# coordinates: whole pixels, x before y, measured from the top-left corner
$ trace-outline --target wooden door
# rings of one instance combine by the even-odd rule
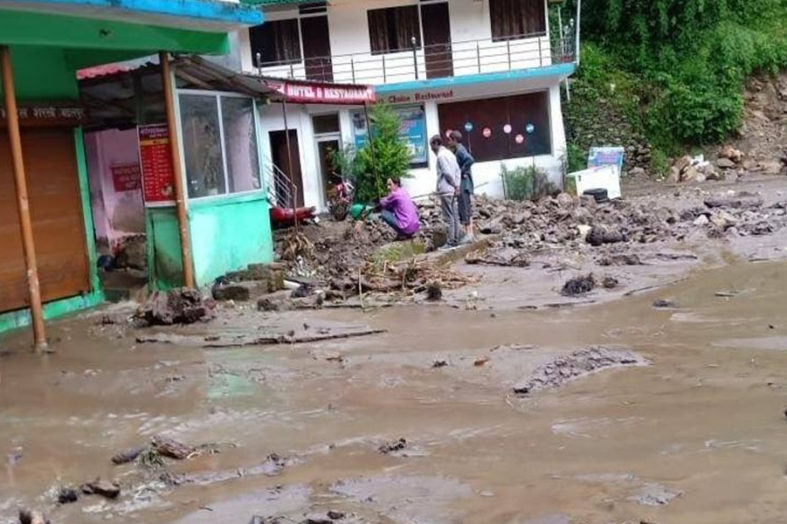
[[[306,79],[325,82],[333,82],[330,40],[327,15],[301,18],[301,27]]]
[[[89,270],[81,196],[78,178],[74,138],[72,129],[23,130],[22,141],[32,225],[37,257],[39,279],[43,301],[49,301],[90,291]],[[0,312],[29,306],[28,290],[15,193],[12,166],[7,134],[0,132],[0,244],[3,248],[0,252]]]
[[[273,131],[269,133],[270,137],[272,156],[272,161],[296,186],[296,205],[301,208],[304,204],[303,182],[299,154],[298,136],[296,130],[289,130],[289,134],[291,150],[292,166],[289,165],[289,161],[285,131]],[[277,192],[283,189],[277,183]],[[277,194],[277,198],[283,196]]]
[[[451,43],[451,35],[448,2],[424,4],[421,5],[421,17],[423,29],[424,50],[427,78],[453,77],[453,61]]]

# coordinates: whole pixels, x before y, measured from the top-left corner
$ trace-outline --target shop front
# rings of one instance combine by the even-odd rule
[[[160,78],[161,65],[154,61],[122,70],[112,69],[108,74],[86,71],[81,86],[83,96],[102,111],[95,114],[88,138],[89,170],[93,200],[99,250],[114,261],[112,271],[101,272],[107,287],[134,284],[128,276],[145,270],[135,284],[152,289],[168,289],[186,284],[176,194],[177,167],[182,174],[189,246],[189,260],[193,273],[193,285],[201,287],[211,284],[216,278],[254,263],[269,263],[273,258],[268,197],[260,151],[258,105],[265,104],[272,91],[259,82],[239,77],[234,80],[232,71],[198,56],[180,56],[170,66],[175,75],[173,103],[177,136],[178,164],[173,164],[170,145],[170,131],[164,108],[164,93]],[[123,107],[134,107],[129,101],[145,101],[138,111],[124,111]],[[132,264],[127,263],[141,252],[146,255]],[[107,231],[108,242],[102,238],[102,231]]]
[[[412,196],[427,195],[433,191],[435,182],[434,157],[428,146],[428,139],[434,135],[446,136],[450,130],[458,130],[463,134],[465,143],[475,157],[474,177],[478,194],[500,197],[505,196],[500,169],[535,166],[545,171],[554,184],[561,187],[566,148],[565,133],[562,118],[559,83],[569,71],[568,67],[564,73],[558,70],[544,76],[511,75],[497,82],[447,81],[437,85],[429,80],[404,84],[387,84],[374,87],[375,101],[390,104],[401,120],[401,136],[411,152],[410,177],[403,182]],[[291,142],[298,145],[294,158],[303,188],[302,198],[305,205],[325,209],[327,184],[325,172],[333,167],[326,161],[326,150],[358,148],[367,140],[366,120],[363,107],[354,107],[307,104],[300,106],[288,106],[287,120],[290,124]],[[285,125],[279,108],[267,106],[261,109],[262,126],[270,133],[270,140],[263,138],[264,154],[277,158],[275,137]]]
[[[15,1],[13,8],[0,7],[0,55],[2,66],[3,113],[0,119],[0,243],[0,331],[33,323],[35,345],[40,348],[47,346],[43,320],[100,303],[105,297],[98,277],[96,244],[85,151],[84,131],[89,111],[80,95],[76,72],[86,67],[162,52],[189,52],[220,54],[229,51],[227,30],[262,22],[258,11],[230,4],[216,10],[213,2],[202,1],[153,3],[131,0],[120,5],[108,0],[104,2],[58,2],[57,14],[41,7],[41,2]],[[120,168],[115,172],[119,185],[132,184],[133,174]]]

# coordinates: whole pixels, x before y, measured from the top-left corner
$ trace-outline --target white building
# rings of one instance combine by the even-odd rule
[[[435,186],[434,157],[427,145],[429,136],[459,129],[476,160],[474,171],[477,193],[502,196],[500,168],[534,164],[546,170],[554,182],[560,185],[566,145],[558,84],[575,71],[575,37],[572,29],[551,36],[548,18],[550,0],[334,0],[317,3],[301,3],[290,0],[263,0],[265,23],[239,36],[239,51],[243,72],[286,78],[373,85],[378,99],[393,104],[403,121],[402,130],[413,150],[412,178],[404,182],[412,195],[428,194]],[[329,151],[363,143],[366,131],[362,108],[319,105],[289,105],[288,118],[295,176],[303,204],[325,209]],[[261,109],[265,159],[279,165],[287,164],[282,107],[273,105]]]

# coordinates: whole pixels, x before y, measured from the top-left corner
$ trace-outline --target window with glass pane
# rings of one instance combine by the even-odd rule
[[[184,154],[189,197],[193,198],[227,193],[224,172],[224,167],[218,110],[218,99],[215,95],[211,96],[184,94],[179,96]]]
[[[519,39],[526,37],[544,35],[546,30],[546,21],[545,8],[543,0],[489,0],[490,19],[493,41],[501,41]]]
[[[314,134],[319,134],[336,133],[340,132],[339,117],[338,113],[332,113],[334,114],[316,115],[312,117],[313,122]]]
[[[413,38],[415,42],[415,47],[421,49],[419,9],[417,5],[409,5],[389,8],[367,10],[367,15],[371,50],[372,54],[382,54],[413,49]]]
[[[229,188],[229,193],[248,191],[260,189],[259,164],[256,132],[254,118],[254,102],[249,98],[221,96],[222,118],[227,165]]]

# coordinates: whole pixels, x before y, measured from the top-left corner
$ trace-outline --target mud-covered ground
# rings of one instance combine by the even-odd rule
[[[249,304],[220,305],[217,319],[180,328],[137,328],[124,321],[132,306],[121,305],[50,323],[54,354],[40,357],[29,352],[29,332],[6,335],[0,342],[0,460],[0,522],[15,522],[18,508],[40,508],[55,522],[253,522],[382,522],[604,523],[609,522],[781,522],[787,505],[785,485],[787,354],[787,264],[787,232],[782,229],[767,235],[709,238],[700,228],[694,237],[647,244],[622,244],[548,253],[552,261],[533,256],[527,268],[458,264],[459,271],[479,278],[477,283],[445,292],[442,302],[365,310],[259,312]],[[758,191],[769,205],[787,195],[787,178],[772,178],[689,187],[630,190],[626,194],[679,209],[694,207],[702,192]],[[201,449],[185,460],[165,459],[161,465],[112,464],[112,456],[163,435]],[[75,503],[57,504],[58,490],[97,479],[115,481],[122,491],[116,500],[84,494]],[[616,278],[621,285],[573,298],[560,295],[566,279],[590,273]],[[602,257],[636,254],[643,265],[601,265]]]

